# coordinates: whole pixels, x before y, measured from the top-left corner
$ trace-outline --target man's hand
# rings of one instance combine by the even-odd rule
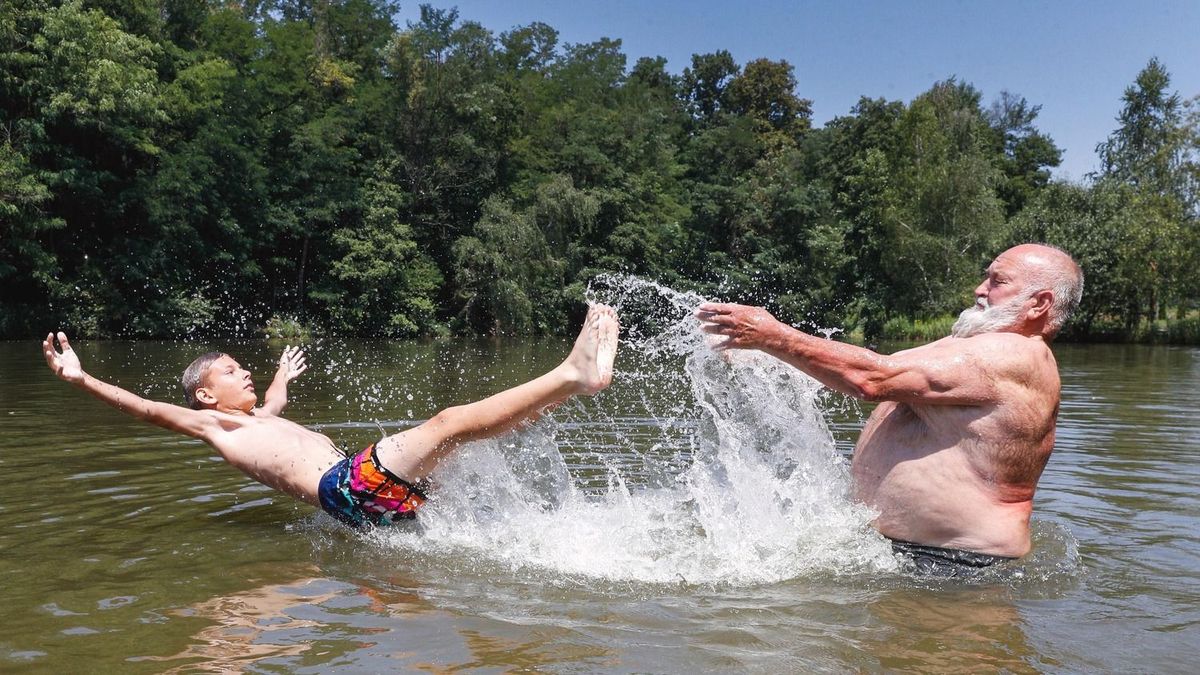
[[[288,346],[282,354],[279,360],[279,369],[277,373],[277,377],[281,375],[285,376],[288,382],[296,378],[307,369],[304,353],[299,347]]]
[[[84,376],[79,358],[69,344],[67,336],[62,332],[57,332],[57,339],[61,346],[61,354],[57,349],[54,343],[55,337],[53,333],[49,333],[43,342],[43,352],[48,365],[60,379],[73,383],[83,382]]]
[[[735,304],[705,303],[698,308],[696,316],[703,322],[702,330],[707,334],[719,336],[723,338],[712,345],[716,349],[763,349],[770,339],[778,334],[783,325],[763,308]]]

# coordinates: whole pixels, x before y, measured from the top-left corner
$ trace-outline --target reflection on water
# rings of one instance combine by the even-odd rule
[[[1024,622],[1009,596],[1009,588],[985,588],[980,589],[928,590],[917,588],[904,588],[883,593],[867,603],[868,611],[881,625],[864,649],[875,657],[877,666],[888,671],[948,672],[981,671],[1022,673],[1040,671],[1038,654],[1028,641]]]
[[[131,662],[150,661],[167,663],[183,661],[187,663],[162,672],[184,672],[192,664],[203,663],[206,669],[237,672],[258,661],[302,654],[312,648],[312,644],[281,644],[288,634],[299,631],[312,632],[324,626],[318,621],[300,618],[295,615],[297,609],[325,603],[338,595],[327,588],[330,584],[322,579],[308,578],[289,584],[270,584],[228,595],[215,597],[195,604],[186,609],[172,612],[173,616],[203,619],[211,623],[195,633],[190,644],[184,650],[169,656],[132,657]]]
[[[156,672],[180,673],[197,671],[234,672],[273,667],[292,671],[312,666],[354,664],[354,670],[440,670],[453,664],[454,669],[495,667],[537,669],[568,659],[593,659],[604,655],[604,650],[581,648],[557,649],[554,644],[568,631],[549,629],[531,634],[524,630],[508,630],[491,622],[479,624],[436,608],[408,587],[413,582],[394,578],[385,583],[336,581],[323,576],[312,576],[281,583],[271,583],[207,599],[169,613],[173,617],[198,627],[183,650],[166,656],[132,656],[126,661],[136,664],[154,664]],[[320,575],[321,569],[311,567],[286,570]],[[436,661],[430,660],[430,653],[437,653]]]
[[[752,359],[728,362],[695,357],[671,322],[629,322],[641,349],[621,352],[617,386],[597,399],[564,406],[549,420],[499,442],[472,445],[449,470],[425,520],[413,526],[362,538],[331,525],[326,518],[254,485],[213,457],[204,445],[130,423],[43,373],[36,345],[0,344],[0,414],[6,422],[0,441],[0,580],[0,671],[26,665],[42,671],[70,671],[81,662],[124,672],[472,669],[610,671],[1124,671],[1189,672],[1200,645],[1200,414],[1200,352],[1194,349],[1057,345],[1065,387],[1058,442],[1036,498],[1033,555],[978,583],[929,585],[895,571],[844,495],[844,457],[864,413]],[[567,346],[559,343],[436,342],[316,345],[312,361],[326,363],[295,383],[289,416],[320,427],[347,447],[360,447],[378,436],[377,420],[392,432],[449,406],[521,381],[555,363]],[[91,372],[156,398],[172,399],[176,370],[210,345],[86,343],[79,347]],[[258,343],[228,348],[266,373],[278,350]]]

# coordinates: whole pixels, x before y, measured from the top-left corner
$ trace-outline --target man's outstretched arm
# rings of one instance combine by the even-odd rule
[[[210,434],[219,429],[217,421],[209,414],[169,404],[149,400],[114,385],[98,380],[83,371],[79,358],[70,345],[66,335],[62,332],[57,332],[57,339],[62,351],[55,348],[55,334],[48,334],[43,343],[43,352],[48,365],[59,378],[71,383],[111,406],[138,419],[172,431],[207,440]]]
[[[265,394],[263,404],[259,410],[263,414],[274,416],[280,414],[287,403],[287,386],[290,381],[296,378],[307,369],[304,352],[298,347],[287,346],[279,360],[279,366],[272,382]]]
[[[974,341],[958,340],[930,345],[918,352],[909,352],[888,356],[857,346],[809,335],[779,322],[764,309],[732,304],[705,303],[697,310],[706,333],[723,337],[716,347],[720,349],[756,349],[769,354],[801,370],[831,389],[865,400],[951,405],[976,405],[994,401],[998,395],[997,383],[1006,367],[1004,351],[990,350],[987,356],[977,352]],[[980,339],[1004,339],[1003,335]]]

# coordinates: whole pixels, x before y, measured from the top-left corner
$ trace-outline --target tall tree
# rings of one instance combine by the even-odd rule
[[[1118,128],[1096,148],[1101,160],[1102,175],[1151,192],[1182,199],[1181,167],[1187,158],[1186,131],[1183,121],[1183,103],[1178,93],[1170,91],[1170,74],[1155,57],[1138,73],[1133,84],[1127,87],[1122,97],[1124,104],[1117,118]]]
[[[1001,151],[1001,163],[1004,179],[998,187],[998,192],[1005,205],[1006,215],[1010,217],[1020,211],[1032,196],[1044,188],[1050,181],[1050,168],[1058,166],[1061,162],[1062,152],[1049,137],[1037,129],[1034,123],[1041,109],[1041,105],[1031,105],[1024,98],[1003,90],[987,111],[987,121],[995,132]]]
[[[339,257],[331,265],[330,273],[311,295],[325,306],[332,319],[334,327],[344,332],[401,337],[435,334],[443,330],[437,316],[436,294],[442,283],[442,276],[437,266],[414,239],[412,228],[404,219],[410,197],[395,183],[396,167],[389,162],[378,166],[377,178],[369,180],[364,191],[365,213],[361,226],[337,228],[332,234],[332,246]]]
[[[741,73],[730,81],[724,97],[731,113],[752,118],[766,131],[780,132],[793,141],[809,129],[812,112],[811,101],[798,97],[795,92],[797,84],[792,67],[787,61],[771,61],[767,59],[756,59],[746,64]]]
[[[110,324],[124,324],[137,296],[156,292],[137,282],[139,261],[127,257],[127,240],[146,236],[144,206],[140,199],[142,181],[160,150],[154,134],[163,120],[156,68],[162,53],[153,41],[124,30],[116,20],[75,0],[59,4],[38,0],[17,0],[0,13],[0,73],[0,143],[13,154],[4,163],[6,235],[0,243],[0,274],[7,270],[10,277],[0,290],[0,306],[19,309],[4,322],[10,329],[45,319],[48,302],[63,300],[58,318],[87,332],[102,332]]]
[[[970,85],[952,79],[938,83],[915,100],[898,122],[899,154],[891,158],[893,175],[889,192],[893,206],[885,220],[890,242],[881,263],[892,285],[894,306],[901,312],[911,315],[950,313],[970,302],[967,293],[984,262],[1003,238],[1004,217],[995,189],[1000,179],[992,151],[992,134],[980,107],[980,93]]]
[[[1178,93],[1170,91],[1170,74],[1157,59],[1152,59],[1123,94],[1124,105],[1117,119],[1119,126],[1097,149],[1101,159],[1101,181],[1114,182],[1132,187],[1139,207],[1129,225],[1137,229],[1136,236],[1147,243],[1138,249],[1139,262],[1152,272],[1143,289],[1144,297],[1134,306],[1145,307],[1149,317],[1158,319],[1164,307],[1185,301],[1187,291],[1200,287],[1198,267],[1200,263],[1200,214],[1195,182],[1198,144],[1185,119],[1185,108]]]
[[[733,78],[740,70],[731,54],[724,49],[713,53],[692,56],[692,66],[684,69],[682,77],[682,92],[692,117],[700,122],[711,122],[724,108],[726,90]]]

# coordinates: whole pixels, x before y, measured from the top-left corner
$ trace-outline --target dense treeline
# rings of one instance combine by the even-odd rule
[[[788,320],[878,334],[891,322],[944,316],[964,308],[987,260],[1009,243],[1035,239],[1060,245],[1077,255],[1089,277],[1083,309],[1071,329],[1076,336],[1135,331],[1149,319],[1187,317],[1200,284],[1198,106],[1171,91],[1167,69],[1153,59],[1127,91],[1117,129],[1099,149],[1103,172],[1081,185],[1050,181],[1062,152],[1035,124],[1040,107],[1006,91],[985,104],[981,92],[957,78],[939,82],[909,103],[864,97],[851,111],[817,130],[789,63],[760,58],[740,65],[725,51],[695,56],[679,76],[666,70],[663,58],[628,62],[617,40],[561,45],[553,27],[537,23],[496,34],[447,10],[423,7],[417,23],[397,28],[388,0],[5,0],[0,16],[0,336],[25,337],[58,325],[83,335],[140,337],[257,330],[273,316],[374,337],[455,332],[522,334],[564,331],[588,280],[601,270],[624,271],[729,299],[766,303]]]

